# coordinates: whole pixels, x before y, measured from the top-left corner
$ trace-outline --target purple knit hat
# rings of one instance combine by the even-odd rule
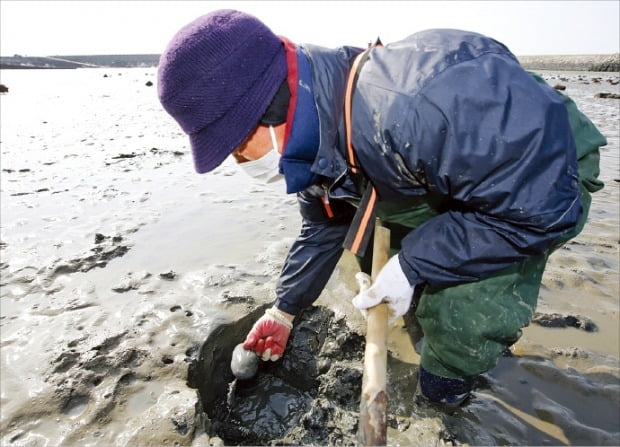
[[[158,94],[163,107],[179,124],[185,133],[189,135],[196,171],[200,173],[209,172],[221,164],[227,156],[247,138],[257,125],[287,74],[287,68],[283,43],[274,33],[255,17],[236,10],[218,10],[198,18],[181,29],[173,38],[160,58],[158,70]]]

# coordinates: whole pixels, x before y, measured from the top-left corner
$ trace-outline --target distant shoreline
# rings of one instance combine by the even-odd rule
[[[588,55],[548,55],[526,56],[518,56],[519,61],[524,68],[531,70],[551,70],[574,71],[614,72],[620,72],[620,53],[614,54]]]
[[[0,69],[62,69],[85,68],[114,68],[157,67],[159,59],[159,54],[132,54],[130,55],[78,55],[56,56],[42,56],[38,57],[22,56],[17,55],[9,57],[0,57]]]
[[[17,55],[9,57],[0,57],[0,69],[62,69],[85,68],[106,68],[157,67],[159,59],[159,54],[135,54],[133,55],[79,55],[34,57]],[[553,55],[517,56],[523,67],[529,70],[595,71],[602,72],[620,72],[620,53],[613,54],[583,55]]]

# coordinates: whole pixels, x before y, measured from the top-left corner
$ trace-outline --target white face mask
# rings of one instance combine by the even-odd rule
[[[258,159],[244,162],[239,164],[239,165],[245,173],[251,177],[266,183],[272,183],[281,179],[285,176],[279,173],[279,167],[280,155],[278,152],[278,144],[273,126],[269,126],[269,129],[272,142],[272,149],[264,155]]]

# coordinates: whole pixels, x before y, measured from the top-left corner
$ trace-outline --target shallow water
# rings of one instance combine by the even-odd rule
[[[194,424],[196,391],[186,385],[188,366],[209,333],[221,323],[232,321],[273,298],[273,287],[286,252],[301,223],[294,197],[283,195],[282,185],[263,186],[253,183],[228,162],[208,176],[194,174],[186,138],[161,108],[154,88],[144,84],[155,79],[155,69],[20,70],[0,72],[0,80],[10,91],[0,97],[0,273],[0,356],[2,375],[0,386],[0,445],[207,445],[209,440]],[[590,221],[581,235],[550,257],[539,300],[539,312],[581,316],[594,322],[599,331],[529,326],[511,356],[489,373],[471,404],[455,417],[402,420],[388,431],[392,443],[415,444],[417,439],[444,441],[438,434],[446,429],[458,444],[619,444],[618,406],[620,342],[619,263],[620,113],[618,100],[593,98],[596,92],[618,92],[618,73],[542,72],[550,84],[566,84],[566,91],[598,126],[610,142],[602,151],[601,176],[607,187],[594,195]],[[318,302],[347,317],[352,329],[363,331],[363,322],[349,303],[355,292],[354,263],[345,255]],[[400,327],[391,333],[394,384],[406,396],[418,356]],[[401,418],[414,409],[405,399],[392,411]]]

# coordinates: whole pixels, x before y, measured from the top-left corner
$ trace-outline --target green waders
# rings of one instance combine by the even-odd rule
[[[479,281],[436,290],[426,287],[418,299],[415,315],[424,335],[421,359],[421,365],[429,372],[438,376],[453,378],[471,377],[487,371],[495,366],[501,353],[517,341],[521,337],[523,327],[529,325],[536,308],[540,285],[548,256],[565,242],[574,237],[583,229],[591,203],[590,193],[600,190],[604,185],[599,179],[599,147],[606,144],[606,140],[587,117],[580,112],[570,98],[558,92],[563,99],[569,114],[570,124],[576,141],[583,212],[574,230],[546,253],[523,261],[491,277]],[[400,250],[400,241],[410,231],[440,213],[441,204],[427,197],[404,203],[379,203],[377,213],[392,231],[391,244],[392,255]],[[359,262],[365,272],[373,253],[369,253]],[[540,84],[545,82],[539,76],[532,75]]]

